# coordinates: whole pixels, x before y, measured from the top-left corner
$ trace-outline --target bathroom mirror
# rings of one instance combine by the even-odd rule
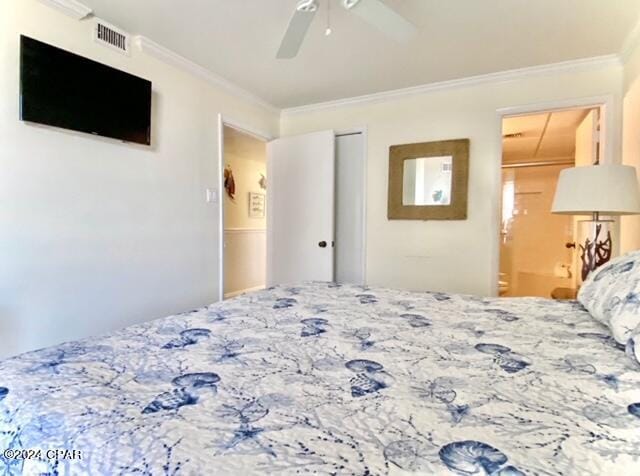
[[[389,176],[388,219],[445,220],[458,220],[467,218],[467,202],[469,139],[454,140],[391,146],[390,151]]]

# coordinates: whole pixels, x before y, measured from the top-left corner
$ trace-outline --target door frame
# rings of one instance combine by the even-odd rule
[[[491,224],[495,233],[491,251],[490,274],[490,288],[492,295],[499,296],[500,244],[500,231],[501,211],[499,207],[502,179],[503,141],[502,125],[505,118],[510,117],[583,108],[599,108],[601,115],[600,145],[602,153],[600,159],[600,163],[618,163],[620,159],[616,159],[616,152],[620,151],[621,137],[621,128],[616,126],[621,125],[621,111],[617,109],[614,94],[556,100],[524,105],[506,107],[497,109],[495,118],[496,122],[497,139],[499,144],[499,157],[495,162],[494,175],[494,181],[498,185],[494,191],[493,201],[495,205],[493,209]],[[615,223],[614,232],[619,225]]]
[[[368,130],[367,126],[360,126],[347,129],[334,130],[334,136],[357,134],[362,134],[363,144],[363,170],[361,181],[362,179],[363,200],[361,214],[362,212],[362,237],[361,250],[363,286],[367,286],[367,224],[368,220],[367,213],[368,191]]]
[[[269,133],[253,127],[224,114],[220,113],[218,116],[218,149],[216,165],[218,177],[218,182],[216,187],[218,191],[217,204],[218,220],[218,233],[217,231],[218,245],[217,253],[218,259],[218,267],[217,271],[218,281],[218,301],[224,301],[224,272],[225,268],[224,251],[224,221],[225,217],[224,204],[225,193],[224,188],[224,127],[227,126],[260,140],[266,143],[274,139],[273,135]]]

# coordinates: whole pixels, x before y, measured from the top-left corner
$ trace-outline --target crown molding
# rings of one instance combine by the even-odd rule
[[[634,51],[640,46],[640,18],[633,28],[626,37],[619,55],[622,63],[626,64]]]
[[[172,65],[186,71],[219,87],[235,95],[255,103],[267,109],[272,112],[279,114],[280,110],[263,99],[184,57],[153,41],[141,35],[134,36],[134,41],[140,50],[164,62]],[[77,20],[81,20],[87,17],[93,13],[92,9],[75,0],[38,0],[42,3],[63,13],[68,16]]]
[[[620,53],[510,70],[426,84],[405,88],[317,103],[281,109],[258,96],[169,49],[141,35],[135,36],[134,41],[141,51],[166,63],[188,72],[234,95],[255,103],[276,114],[289,115],[360,104],[381,102],[392,99],[449,89],[469,87],[484,84],[511,81],[533,76],[542,76],[561,73],[586,71],[625,65],[636,48],[640,47],[640,20],[626,38]],[[40,2],[53,8],[76,20],[81,20],[91,15],[94,11],[77,0],[39,0]]]
[[[138,35],[133,38],[135,43],[141,51],[159,60],[190,73],[237,96],[258,104],[272,112],[276,113],[280,113],[280,109],[274,106],[258,96],[240,87],[226,79],[214,73],[209,70],[142,35]]]
[[[38,0],[42,3],[51,7],[76,20],[81,20],[92,14],[93,10],[76,0]]]
[[[474,86],[483,84],[512,81],[534,76],[545,76],[559,73],[595,70],[610,67],[621,67],[622,63],[619,55],[606,55],[543,65],[509,70],[432,83],[411,87],[330,101],[282,109],[282,115],[290,115],[352,105],[381,102],[391,99],[406,97],[436,91]]]

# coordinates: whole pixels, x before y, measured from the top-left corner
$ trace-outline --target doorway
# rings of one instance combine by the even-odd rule
[[[220,297],[225,299],[276,284],[293,284],[311,280],[331,281],[364,285],[366,273],[366,128],[337,132],[331,130],[272,140],[268,136],[239,127],[219,116],[220,151],[218,165],[220,174],[219,191],[220,228],[219,261]],[[216,193],[207,191],[208,201],[218,201]]]
[[[267,166],[266,141],[229,125],[223,124],[223,168],[222,172],[223,186],[220,193],[223,212],[223,297],[227,299],[247,292],[264,288],[266,281],[266,245],[267,227],[266,204]]]
[[[576,261],[575,242],[576,218],[569,216],[551,214],[551,208],[560,171],[566,168],[599,163],[602,145],[599,138],[602,113],[601,106],[539,112],[503,118],[502,187],[500,241],[499,295],[508,296],[573,297],[576,287]]]

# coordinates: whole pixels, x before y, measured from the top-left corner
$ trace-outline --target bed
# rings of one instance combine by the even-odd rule
[[[417,293],[325,283],[309,283],[294,287],[277,287],[95,338],[28,353],[0,363],[0,445],[3,474],[146,474],[150,475],[357,474],[617,475],[640,474],[640,368],[602,326],[577,301],[557,301],[534,298],[492,299],[437,293]]]

